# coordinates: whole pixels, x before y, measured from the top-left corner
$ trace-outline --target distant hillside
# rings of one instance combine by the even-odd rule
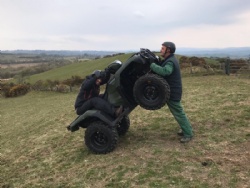
[[[230,48],[181,48],[177,49],[176,53],[182,55],[190,56],[207,57],[221,57],[240,58],[249,58],[250,56],[250,47],[234,47]]]
[[[6,50],[4,51],[0,51],[0,53],[5,54],[21,54],[38,55],[50,55],[67,56],[82,56],[88,54],[86,55],[97,56],[95,57],[99,56],[104,57],[102,56],[111,55],[116,53],[118,52],[110,51],[94,51],[89,50],[83,51],[78,51],[60,50]]]
[[[250,47],[231,47],[229,48],[177,48],[176,53],[177,54],[189,56],[206,57],[221,57],[240,58],[249,58],[250,56]],[[136,50],[112,51],[104,51],[86,50],[82,51],[56,50],[9,50],[1,51],[0,49],[0,53],[15,54],[21,54],[48,55],[69,56],[85,56],[87,55],[97,57],[102,57],[119,53],[129,53],[138,52],[140,49]],[[150,50],[154,51],[153,49]]]

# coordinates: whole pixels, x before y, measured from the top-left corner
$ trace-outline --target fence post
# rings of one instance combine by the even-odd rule
[[[250,71],[250,58],[249,56],[248,63],[248,68]]]
[[[192,68],[192,62],[190,62],[190,74],[192,74],[193,73]]]
[[[230,59],[228,56],[225,63],[225,73],[228,75],[230,75]]]

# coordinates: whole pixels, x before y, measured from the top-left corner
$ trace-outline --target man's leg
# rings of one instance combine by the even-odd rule
[[[96,97],[92,98],[86,101],[81,107],[77,108],[77,114],[80,115],[84,113],[88,110],[93,109],[100,110],[109,114],[112,116],[115,114],[115,108],[109,103],[103,99],[99,97]]]
[[[86,101],[85,101],[83,105],[82,106],[77,108],[76,111],[77,114],[80,115],[84,114],[86,111],[92,109],[93,107],[91,99]]]
[[[95,99],[92,102],[93,108],[97,109],[98,110],[102,111],[111,115],[112,116],[116,115],[115,114],[115,107],[111,104],[102,98],[98,97],[94,97],[93,99]]]
[[[185,113],[181,104],[181,102],[178,102],[169,100],[167,103],[168,106],[171,112],[181,128],[183,132],[185,138],[186,137],[191,138],[193,135],[192,127]]]

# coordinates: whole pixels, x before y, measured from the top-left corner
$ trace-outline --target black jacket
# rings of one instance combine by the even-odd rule
[[[83,105],[84,102],[89,99],[93,97],[95,97],[99,96],[100,90],[100,86],[96,85],[96,83],[95,83],[97,78],[93,76],[87,76],[85,80],[83,82],[81,86],[80,91],[76,99],[75,104],[75,109]]]
[[[168,62],[172,62],[174,67],[173,72],[169,75],[164,77],[168,83],[170,87],[170,100],[176,101],[180,101],[182,97],[182,85],[181,74],[179,65],[178,61],[174,55],[175,54],[172,54],[163,61],[161,66],[165,66]]]
[[[96,85],[97,76],[93,75],[94,74],[87,76],[85,80],[83,82],[81,86],[80,91],[76,99],[75,104],[75,109],[83,105],[85,101],[89,100],[89,99],[94,97],[98,97],[100,93],[100,86]],[[98,77],[102,80],[101,85],[106,84],[110,78],[110,73],[107,71],[103,71],[101,77]]]

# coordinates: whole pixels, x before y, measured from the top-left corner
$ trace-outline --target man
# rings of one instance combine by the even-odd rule
[[[171,112],[178,123],[181,129],[181,131],[177,134],[182,137],[180,140],[181,143],[186,143],[192,140],[193,134],[192,127],[187,117],[181,104],[182,90],[182,83],[180,69],[178,61],[174,55],[176,48],[174,43],[172,42],[163,42],[161,50],[160,52],[161,56],[165,59],[161,62],[161,66],[154,63],[151,64],[150,67],[154,72],[165,78],[168,83],[170,87],[170,98],[167,102],[167,104]]]
[[[112,116],[117,117],[121,114],[122,110],[122,106],[118,108],[116,108],[112,105],[102,98],[102,95],[100,95],[100,85],[107,83],[107,82],[110,77],[110,73],[104,71],[96,70],[90,75],[86,77],[81,86],[81,88],[75,102],[75,109],[77,114],[79,115],[84,114],[87,110],[94,109],[100,110],[105,112]]]

